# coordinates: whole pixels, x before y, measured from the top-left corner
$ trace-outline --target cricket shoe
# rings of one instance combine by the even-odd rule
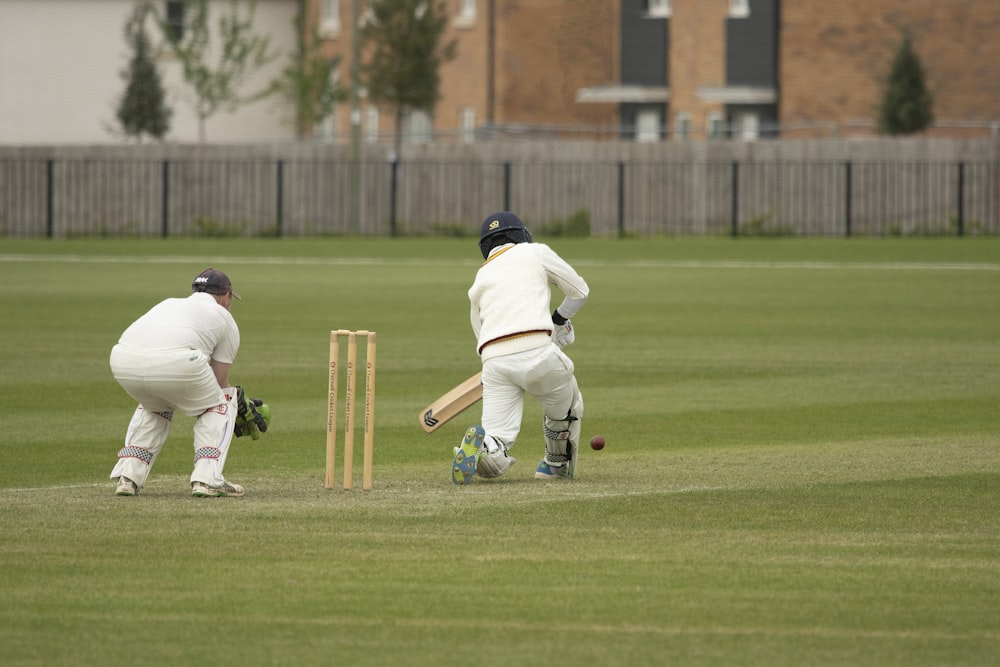
[[[227,496],[237,497],[241,497],[245,494],[245,490],[243,486],[239,484],[228,482],[230,481],[224,481],[223,487],[225,490]]]
[[[137,485],[131,480],[126,477],[122,476],[119,479],[116,489],[116,495],[121,496],[136,496],[139,492]]]
[[[459,447],[454,447],[454,457],[452,467],[452,480],[455,485],[466,485],[471,483],[476,471],[478,460],[482,453],[483,442],[485,437],[485,432],[481,425],[473,425],[468,428]]]
[[[200,498],[205,497],[240,497],[245,494],[244,486],[226,481],[221,486],[215,487],[210,486],[202,482],[191,482],[192,496]]]
[[[543,458],[540,462],[535,473],[535,479],[543,479],[547,480],[562,479],[571,479],[572,477],[568,464],[563,465],[558,467],[550,464]]]
[[[558,457],[566,459],[558,465],[550,463],[544,456],[536,469],[535,479],[543,479],[547,480],[558,479],[573,479],[575,472],[575,467],[578,454],[578,444],[570,440],[567,444],[567,454]]]

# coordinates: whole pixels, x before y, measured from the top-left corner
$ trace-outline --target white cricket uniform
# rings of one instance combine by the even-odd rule
[[[111,478],[128,477],[141,488],[166,440],[175,410],[197,418],[194,428],[195,463],[191,479],[217,488],[225,482],[222,472],[233,434],[236,414],[236,389],[220,387],[209,360],[230,364],[235,360],[240,342],[239,329],[229,310],[219,304],[211,294],[196,292],[185,298],[169,298],[156,305],[127,328],[111,351],[110,364],[113,375],[125,391],[139,403],[128,427],[124,446],[118,453],[119,459],[111,474]]]
[[[486,433],[485,443],[491,452],[498,443],[508,449],[512,447],[521,427],[524,395],[526,391],[537,399],[547,420],[554,422],[565,420],[570,413],[576,419],[570,422],[569,438],[578,444],[584,403],[575,378],[573,361],[550,339],[553,329],[550,285],[554,285],[565,295],[558,312],[568,319],[574,316],[585,303],[589,294],[588,284],[572,267],[544,243],[518,243],[500,246],[494,249],[477,273],[474,283],[468,293],[471,306],[470,319],[483,365],[483,392],[482,425]]]

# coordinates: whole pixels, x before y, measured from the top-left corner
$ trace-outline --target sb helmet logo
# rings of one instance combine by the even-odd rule
[[[490,231],[495,230],[499,228],[500,224],[499,220],[494,220],[490,222],[489,227]]]

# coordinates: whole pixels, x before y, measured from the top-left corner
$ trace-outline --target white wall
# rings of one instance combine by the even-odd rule
[[[136,3],[131,0],[0,0],[0,144],[87,144],[120,143],[126,141],[115,134],[117,104],[127,85],[121,75],[132,55],[123,28]],[[280,99],[270,98],[241,108],[234,114],[219,112],[207,122],[207,142],[287,141],[294,138],[289,112]],[[257,0],[255,21],[256,33],[269,36],[271,51],[280,55],[248,84],[244,92],[253,92],[278,75],[296,45],[292,22],[298,6],[297,0]],[[168,140],[175,142],[197,142],[198,126],[176,59],[164,54],[158,64],[173,114]],[[219,12],[228,11],[229,0],[213,0],[214,14],[210,24],[215,25]],[[154,25],[146,32],[155,44],[162,39]]]

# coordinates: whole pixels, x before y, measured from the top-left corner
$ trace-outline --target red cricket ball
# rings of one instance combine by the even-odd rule
[[[598,435],[591,438],[590,445],[593,450],[598,451],[603,449],[605,445],[605,441],[604,437]]]

